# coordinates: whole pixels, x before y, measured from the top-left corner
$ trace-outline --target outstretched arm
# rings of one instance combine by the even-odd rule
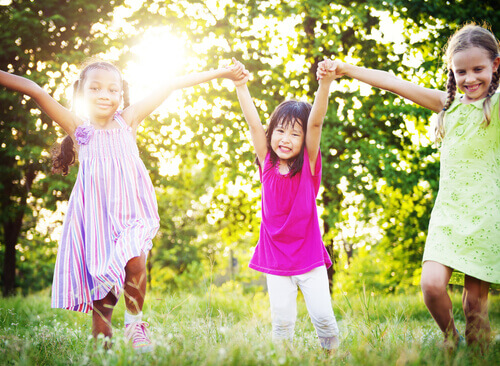
[[[220,69],[191,74],[179,77],[166,81],[149,96],[125,109],[122,115],[125,120],[135,129],[142,121],[165,101],[165,100],[173,91],[197,85],[211,80],[217,78],[233,78],[233,73],[235,78],[240,78],[243,74],[243,69],[235,65],[231,65]]]
[[[323,123],[327,110],[331,83],[337,78],[335,72],[328,70],[332,62],[331,60],[326,60],[318,63],[318,71],[323,70],[321,79],[319,79],[319,84],[308,120],[306,138],[306,146],[309,157],[310,165],[312,174],[315,175],[315,168],[320,146],[320,141]]]
[[[335,72],[337,78],[345,75],[363,82],[375,87],[389,91],[431,110],[437,113],[441,111],[445,103],[446,97],[446,93],[438,90],[426,88],[401,79],[385,71],[365,68],[352,65],[337,60],[333,60],[329,70]],[[322,77],[322,73],[318,73],[318,77]]]
[[[252,142],[254,146],[259,163],[262,167],[267,154],[267,145],[266,134],[257,110],[249,92],[247,85],[249,77],[248,71],[244,70],[244,74],[243,78],[234,80],[236,88],[238,99],[246,121],[248,125],[251,134]],[[233,59],[235,64],[243,66],[241,63]]]
[[[55,100],[42,88],[37,84],[29,79],[0,70],[0,84],[15,91],[22,93],[31,97],[49,117],[63,128],[67,134],[72,135],[79,124],[81,124],[81,120],[73,113],[64,107]]]

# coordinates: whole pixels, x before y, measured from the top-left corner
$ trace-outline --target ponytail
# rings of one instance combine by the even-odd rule
[[[69,167],[75,163],[76,157],[76,152],[75,152],[73,139],[68,134],[63,140],[60,145],[55,146],[52,151],[52,173],[61,174],[64,176],[68,175]]]

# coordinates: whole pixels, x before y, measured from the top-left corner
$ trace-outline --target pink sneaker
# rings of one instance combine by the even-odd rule
[[[149,325],[147,322],[141,321],[137,321],[125,326],[125,338],[130,342],[132,342],[133,349],[140,353],[147,352],[152,352],[153,346],[149,337],[149,333],[148,329]]]

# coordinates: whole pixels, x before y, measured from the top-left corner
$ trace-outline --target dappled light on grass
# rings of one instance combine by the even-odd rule
[[[419,294],[408,294],[404,296],[372,296],[369,290],[334,296],[333,304],[341,332],[340,349],[330,356],[322,352],[303,300],[299,296],[297,321],[294,341],[291,345],[273,344],[267,294],[260,292],[246,293],[242,287],[231,285],[217,287],[207,284],[188,292],[162,293],[150,291],[144,309],[144,319],[151,324],[150,330],[155,347],[152,353],[138,355],[127,344],[123,336],[124,301],[120,299],[113,316],[113,347],[109,350],[104,349],[101,342],[94,343],[90,335],[91,317],[72,312],[50,309],[50,298],[46,292],[24,298],[16,297],[2,300],[0,307],[0,357],[15,364],[79,364],[112,365],[123,364],[146,365],[154,364],[183,365],[327,365],[335,364],[352,365],[469,365],[500,364],[500,343],[493,343],[485,355],[481,356],[466,347],[450,355],[442,349],[442,335],[425,308]],[[491,295],[490,318],[495,337],[500,329],[499,295]],[[460,308],[460,294],[453,291],[452,298],[456,312],[457,326],[463,333],[464,321]]]

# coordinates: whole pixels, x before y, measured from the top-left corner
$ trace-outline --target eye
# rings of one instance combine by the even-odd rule
[[[475,72],[479,72],[478,73],[483,71],[483,67],[478,67],[474,69]]]

